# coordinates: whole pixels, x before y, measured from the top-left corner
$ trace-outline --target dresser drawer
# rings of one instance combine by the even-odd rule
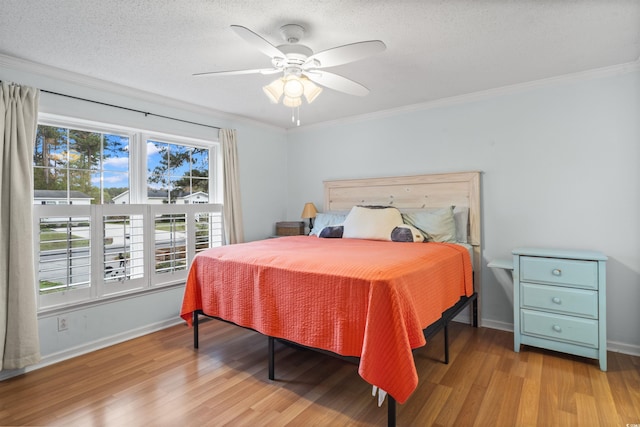
[[[594,261],[585,261],[577,260],[522,256],[520,259],[520,271],[521,281],[532,282],[537,282],[566,285],[590,289],[598,289],[598,263]]]
[[[598,292],[593,290],[589,290],[569,288],[553,285],[545,285],[526,283],[521,283],[521,307],[525,308],[540,309],[570,315],[575,315],[597,319],[598,317]]]
[[[597,348],[599,344],[598,335],[598,320],[586,319],[523,309],[521,312],[521,334],[530,335],[548,339]]]

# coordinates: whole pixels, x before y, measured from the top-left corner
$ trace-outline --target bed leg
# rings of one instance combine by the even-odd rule
[[[194,348],[197,349],[199,348],[199,318],[198,313],[197,311],[193,311],[192,316],[193,332],[194,344]]]
[[[275,364],[274,345],[274,341],[275,341],[274,337],[269,336],[268,339],[268,376],[269,380],[275,380]]]
[[[449,347],[448,326],[448,322],[446,322],[444,328],[444,348],[445,358],[444,363],[447,364],[449,363]]]
[[[389,395],[387,395],[388,403],[388,427],[395,427],[396,425],[396,402],[394,398]]]

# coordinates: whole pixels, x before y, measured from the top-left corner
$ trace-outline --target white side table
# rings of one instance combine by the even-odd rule
[[[488,267],[493,268],[499,268],[501,269],[513,271],[513,260],[511,259],[508,260],[504,259],[498,259],[492,261],[487,264]]]

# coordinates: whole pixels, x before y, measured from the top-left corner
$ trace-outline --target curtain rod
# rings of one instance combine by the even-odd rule
[[[88,99],[71,95],[40,89],[41,92],[74,99],[89,102],[120,109],[143,114],[146,116],[153,116],[157,117],[181,122],[209,128],[216,129],[220,130],[221,128],[216,126],[205,124],[172,117],[153,113],[135,109],[102,102]]]
[[[40,91],[46,93],[69,98],[93,103],[134,112],[144,114],[146,118],[146,116],[153,116],[157,117],[181,122],[209,128],[216,129],[220,130],[221,128],[216,126],[205,124],[172,117],[153,113],[135,109],[102,102],[88,99],[71,95],[55,92],[43,89],[40,89]],[[9,84],[15,84],[14,82]],[[0,84],[2,81],[0,79]]]

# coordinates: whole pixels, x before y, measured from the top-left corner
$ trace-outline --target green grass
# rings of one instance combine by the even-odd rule
[[[67,249],[67,233],[51,231],[41,231],[40,236],[40,251],[54,250]],[[89,239],[84,239],[76,235],[72,235],[71,248],[88,247],[89,245]]]
[[[43,294],[49,293],[56,292],[60,291],[60,289],[48,289],[51,288],[58,287],[64,284],[60,282],[54,282],[43,280],[41,280],[39,284],[40,284],[40,293]]]
[[[179,222],[181,223],[176,223],[172,224],[164,223],[156,224],[155,228],[156,230],[169,232],[172,231],[178,231],[183,232],[186,230],[186,226],[184,222]]]

